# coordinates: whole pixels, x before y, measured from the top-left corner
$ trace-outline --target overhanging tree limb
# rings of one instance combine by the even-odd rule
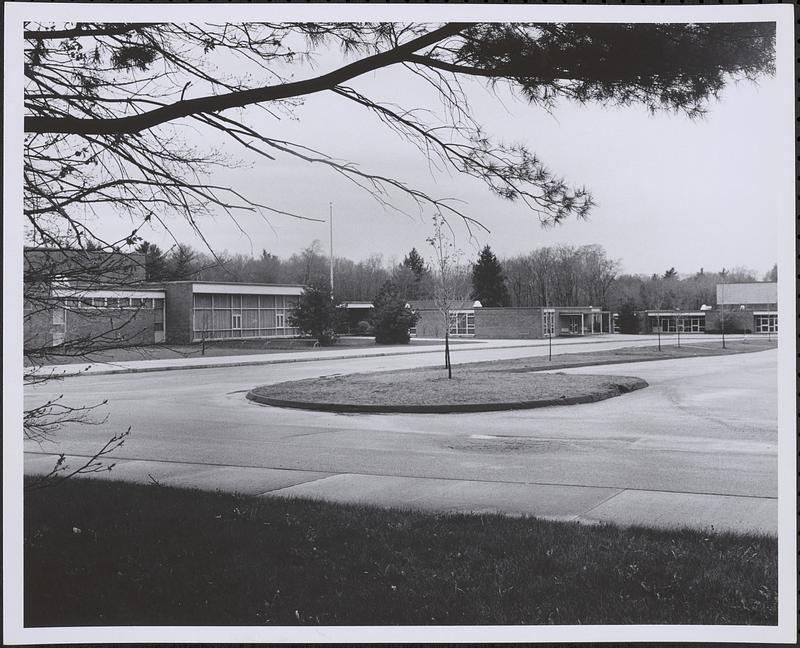
[[[67,133],[85,135],[134,134],[166,122],[199,113],[211,113],[237,107],[307,95],[333,88],[342,83],[371,71],[401,62],[408,54],[457,34],[469,25],[462,23],[451,23],[388,50],[356,61],[323,75],[305,80],[179,101],[147,112],[118,118],[89,118],[38,116],[26,116],[24,122],[25,131],[29,133]]]

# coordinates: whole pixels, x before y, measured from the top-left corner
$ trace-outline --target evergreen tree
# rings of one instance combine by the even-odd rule
[[[179,244],[173,250],[166,263],[165,275],[165,279],[177,281],[191,279],[198,272],[197,263],[197,254],[189,245]]]
[[[665,271],[665,272],[663,276],[664,279],[676,279],[677,277],[677,273],[676,268],[672,267]]]
[[[164,254],[158,246],[147,241],[144,241],[136,247],[136,252],[144,255],[145,271],[145,277],[147,281],[163,281],[166,277],[166,259]]]
[[[481,252],[477,262],[473,267],[472,276],[472,288],[471,298],[480,301],[482,306],[486,307],[509,306],[511,299],[506,285],[502,266],[487,244]]]
[[[412,270],[418,281],[422,279],[429,274],[429,270],[426,265],[423,259],[419,254],[415,247],[414,247],[404,259],[401,266]]]
[[[405,300],[400,294],[397,286],[391,281],[386,281],[373,301],[374,307],[370,320],[375,332],[375,341],[379,344],[408,344],[410,339],[409,329],[415,325],[419,316],[406,306]]]
[[[289,316],[289,323],[291,327],[298,328],[301,332],[315,337],[321,346],[329,346],[335,344],[337,337],[336,330],[339,316],[339,312],[327,289],[321,289],[314,286],[308,286],[300,297],[298,304]]]

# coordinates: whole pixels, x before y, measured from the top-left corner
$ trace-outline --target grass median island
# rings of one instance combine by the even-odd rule
[[[169,625],[588,624],[746,624],[773,625],[777,623],[777,538],[762,536],[634,529],[487,515],[433,515],[360,506],[242,496],[84,479],[26,494],[24,538],[25,626]]]
[[[444,368],[433,367],[358,374],[336,375],[255,387],[246,397],[267,405],[344,412],[460,412],[511,409],[591,402],[613,397],[648,386],[645,381],[637,377],[546,373],[542,370],[586,366],[748,353],[775,348],[776,341],[760,339],[729,340],[725,350],[717,343],[668,346],[665,342],[660,351],[655,347],[633,347],[603,351],[579,352],[554,355],[551,361],[545,356],[454,365],[453,378],[448,380]]]
[[[392,412],[450,412],[524,408],[595,401],[615,396],[648,386],[646,382],[638,378],[622,376],[610,376],[508,373],[501,378],[483,368],[459,366],[450,380],[440,368],[423,368],[412,370],[325,377],[279,383],[255,388],[247,397],[263,404],[335,411]]]

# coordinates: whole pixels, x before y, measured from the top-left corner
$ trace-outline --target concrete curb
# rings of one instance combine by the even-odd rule
[[[618,390],[610,389],[603,392],[594,392],[589,394],[567,398],[487,403],[462,403],[427,405],[350,404],[346,403],[321,403],[280,399],[273,398],[257,393],[257,387],[247,393],[246,398],[259,404],[286,408],[341,413],[460,413],[532,409],[542,407],[591,403],[611,398],[649,386],[647,382],[637,378],[634,383]]]

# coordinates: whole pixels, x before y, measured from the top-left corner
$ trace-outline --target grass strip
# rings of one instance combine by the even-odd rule
[[[275,498],[250,497],[84,479],[25,494],[25,626],[165,625],[600,624],[777,624],[777,539],[766,536],[721,534],[682,530],[673,532],[483,515],[438,515]]]

